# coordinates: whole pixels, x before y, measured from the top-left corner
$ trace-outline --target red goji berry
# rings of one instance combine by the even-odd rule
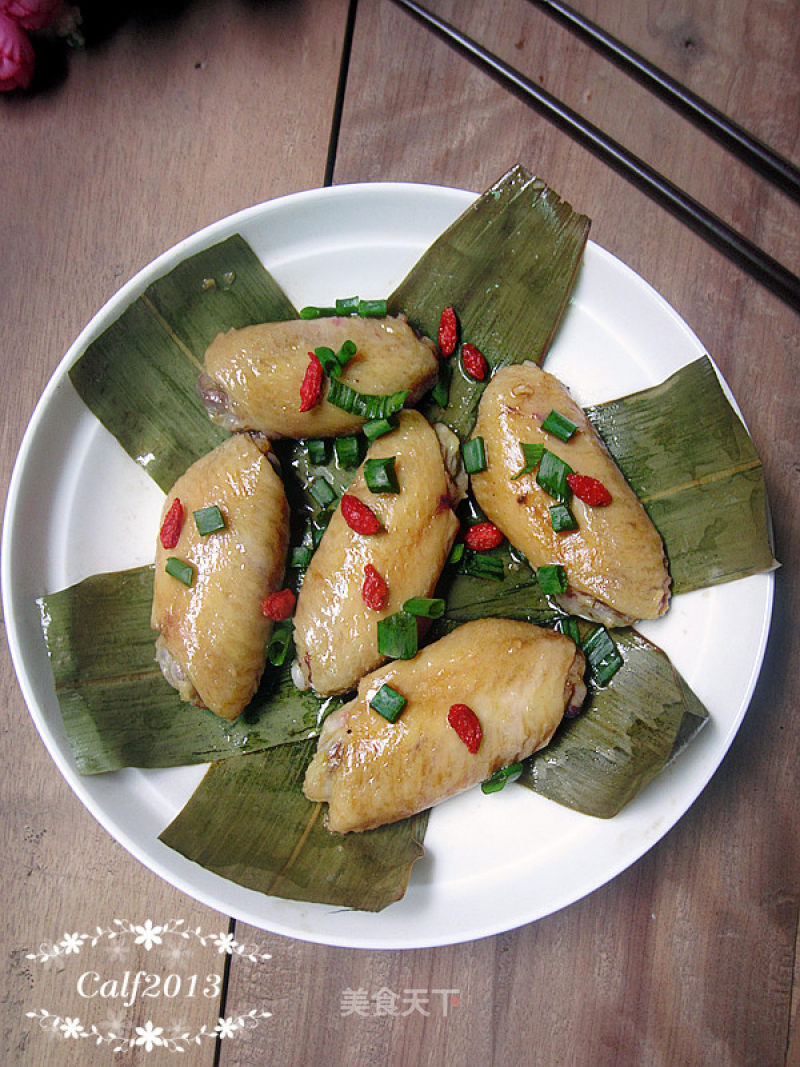
[[[481,725],[474,711],[468,706],[464,704],[453,704],[450,709],[448,715],[448,722],[467,747],[471,754],[477,754],[482,738],[482,730]]]
[[[261,605],[261,614],[274,621],[283,621],[291,617],[294,610],[296,599],[294,592],[289,587],[266,596]]]
[[[341,499],[341,508],[342,514],[347,524],[354,532],[365,535],[375,534],[381,529],[381,525],[371,508],[352,494],[344,493]]]
[[[452,307],[446,307],[441,314],[438,335],[438,342],[441,354],[444,356],[450,356],[454,352],[457,345],[458,337],[458,323],[455,311]]]
[[[382,610],[385,605],[388,594],[388,587],[386,582],[373,565],[367,563],[364,568],[365,577],[362,587],[362,597],[366,605],[373,610],[378,611]]]
[[[488,371],[488,362],[482,353],[472,344],[467,343],[462,346],[462,360],[464,369],[468,375],[477,380],[482,381],[484,380]]]
[[[172,503],[164,519],[160,532],[160,538],[162,545],[165,549],[172,549],[176,547],[178,543],[183,523],[184,516],[183,507],[180,499],[175,498]]]
[[[315,353],[309,352],[310,361],[305,373],[300,390],[300,411],[304,412],[310,410],[319,402],[322,390],[323,375],[323,366]]]
[[[492,523],[487,521],[471,526],[464,535],[464,543],[471,549],[475,551],[484,551],[498,547],[504,541],[504,534]]]
[[[600,481],[590,476],[573,473],[569,473],[566,479],[569,486],[576,497],[589,506],[600,507],[609,505],[612,500],[611,493]]]

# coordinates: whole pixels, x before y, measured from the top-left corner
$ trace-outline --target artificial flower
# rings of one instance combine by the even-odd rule
[[[19,88],[27,88],[31,81],[34,65],[34,50],[27,34],[20,24],[3,12],[0,12],[0,92]]]
[[[0,10],[28,30],[36,30],[41,29],[51,24],[62,7],[63,0],[0,0]]]

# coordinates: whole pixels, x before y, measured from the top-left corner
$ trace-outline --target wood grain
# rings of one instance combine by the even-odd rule
[[[567,1063],[577,1066],[712,1064],[730,1067],[800,1064],[797,966],[800,883],[796,794],[800,488],[797,315],[597,160],[426,32],[389,0],[358,0],[333,181],[406,180],[481,189],[517,159],[532,167],[593,220],[592,236],[649,280],[694,328],[731,383],[765,464],[780,570],[768,655],[747,716],[718,773],[682,820],[637,864],[581,902],[527,927],[468,944],[405,953],[349,950],[307,944],[236,924],[236,938],[259,945],[273,959],[256,964],[234,956],[225,1001],[189,1002],[168,1019],[195,1028],[255,1007],[273,1014],[244,1037],[199,1045],[191,1063],[252,1064]],[[323,182],[348,10],[347,0],[204,1],[174,5],[159,19],[134,5],[103,39],[68,57],[66,77],[36,94],[0,97],[3,194],[0,203],[0,291],[3,295],[1,471],[4,486],[33,405],[65,349],[91,315],[127,278],[175,241],[234,209]],[[185,918],[186,924],[223,933],[229,920],[171,888],[133,859],[97,825],[59,776],[31,724],[5,650],[0,661],[1,727],[7,754],[1,784],[5,963],[0,1059],[32,1065],[112,1062],[107,1047],[52,1038],[24,1013],[44,1007],[74,1016],[82,1005],[74,991],[81,955],[49,969],[25,957],[45,942],[121,920]],[[787,264],[800,271],[799,209],[525,0],[465,5],[452,0],[428,0],[431,6],[535,78]],[[575,0],[578,8],[794,160],[800,162],[800,26],[790,0],[612,0]],[[395,994],[397,1014],[350,1011],[357,990]],[[194,941],[174,969],[214,971],[222,956]],[[170,958],[136,946],[123,967],[170,973]],[[172,1063],[174,1054],[137,1048],[118,1063]],[[148,1014],[140,1001],[123,1021],[141,1026]],[[428,1016],[412,1006],[412,989],[427,997]]]

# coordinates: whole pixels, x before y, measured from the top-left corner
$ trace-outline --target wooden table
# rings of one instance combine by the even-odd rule
[[[89,318],[131,275],[176,241],[229,212],[282,194],[326,184],[391,179],[482,189],[519,159],[593,219],[592,237],[644,276],[696,330],[735,392],[764,463],[779,557],[774,618],[765,664],[743,727],[714,779],[678,825],[634,866],[584,900],[526,927],[468,944],[418,951],[362,951],[317,946],[237,925],[234,937],[271,961],[233,958],[224,1003],[213,995],[181,999],[173,1021],[193,1034],[238,1011],[270,1011],[242,1037],[200,1040],[185,1058],[193,1064],[450,1063],[774,1065],[800,1062],[796,969],[800,878],[797,789],[798,507],[798,314],[387,0],[245,3],[199,0],[155,16],[156,5],[128,4],[113,24],[97,27],[101,5],[86,5],[88,47],[41,73],[39,91],[0,98],[3,481],[5,486],[33,406],[65,350]],[[49,1012],[108,1026],[143,1023],[148,1003],[106,1000],[106,1016],[91,1013],[75,987],[88,953],[61,956],[51,968],[29,958],[42,944],[123,921],[179,919],[214,936],[228,934],[230,921],[166,885],[106,834],[64,783],[35,731],[4,650],[2,680],[3,1063],[40,1064],[174,1062],[165,1046],[112,1053],[110,1046],[48,1033],[26,1012]],[[610,133],[793,270],[800,273],[800,209],[524,0],[476,4],[431,0],[432,6]],[[800,159],[800,27],[793,2],[685,0],[578,0],[575,6],[798,163]],[[172,965],[165,945],[156,965],[143,942],[124,957],[124,969],[200,974],[221,970],[224,955],[195,938]],[[427,992],[430,1011],[395,1015],[345,1010],[348,989]],[[90,965],[107,968],[112,944],[105,934]],[[446,1014],[433,989],[459,990]]]

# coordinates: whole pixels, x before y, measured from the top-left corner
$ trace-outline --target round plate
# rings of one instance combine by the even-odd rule
[[[60,363],[31,418],[11,480],[3,538],[2,583],[8,639],[20,684],[34,721],[57,766],[86,807],[125,848],[161,877],[205,904],[257,927],[305,940],[350,947],[409,948],[446,944],[498,933],[550,914],[606,883],[650,848],[690,806],[723,758],[747,708],[763,658],[772,606],[773,577],[765,574],[675,598],[667,617],[639,628],[664,649],[711,713],[710,723],[683,754],[614,819],[602,821],[565,809],[521,787],[488,797],[476,788],[437,807],[431,815],[423,858],[415,864],[405,899],[376,914],[270,898],[214,875],[159,843],[158,835],[182,807],[203,775],[204,767],[144,771],[131,769],[90,778],[77,775],[61,720],[34,600],[95,573],[148,563],[164,495],[81,403],[68,380],[68,369],[94,339],[153,281],[185,258],[237,231],[245,237],[296,305],[332,303],[336,297],[356,292],[364,298],[387,296],[437,235],[467,207],[476,194],[433,186],[386,183],[344,186],[295,194],[235,214],[181,242],[134,277],[90,322]],[[582,404],[604,401],[654,384],[704,353],[700,342],[670,306],[636,274],[598,246],[589,243],[570,305],[546,363]]]

